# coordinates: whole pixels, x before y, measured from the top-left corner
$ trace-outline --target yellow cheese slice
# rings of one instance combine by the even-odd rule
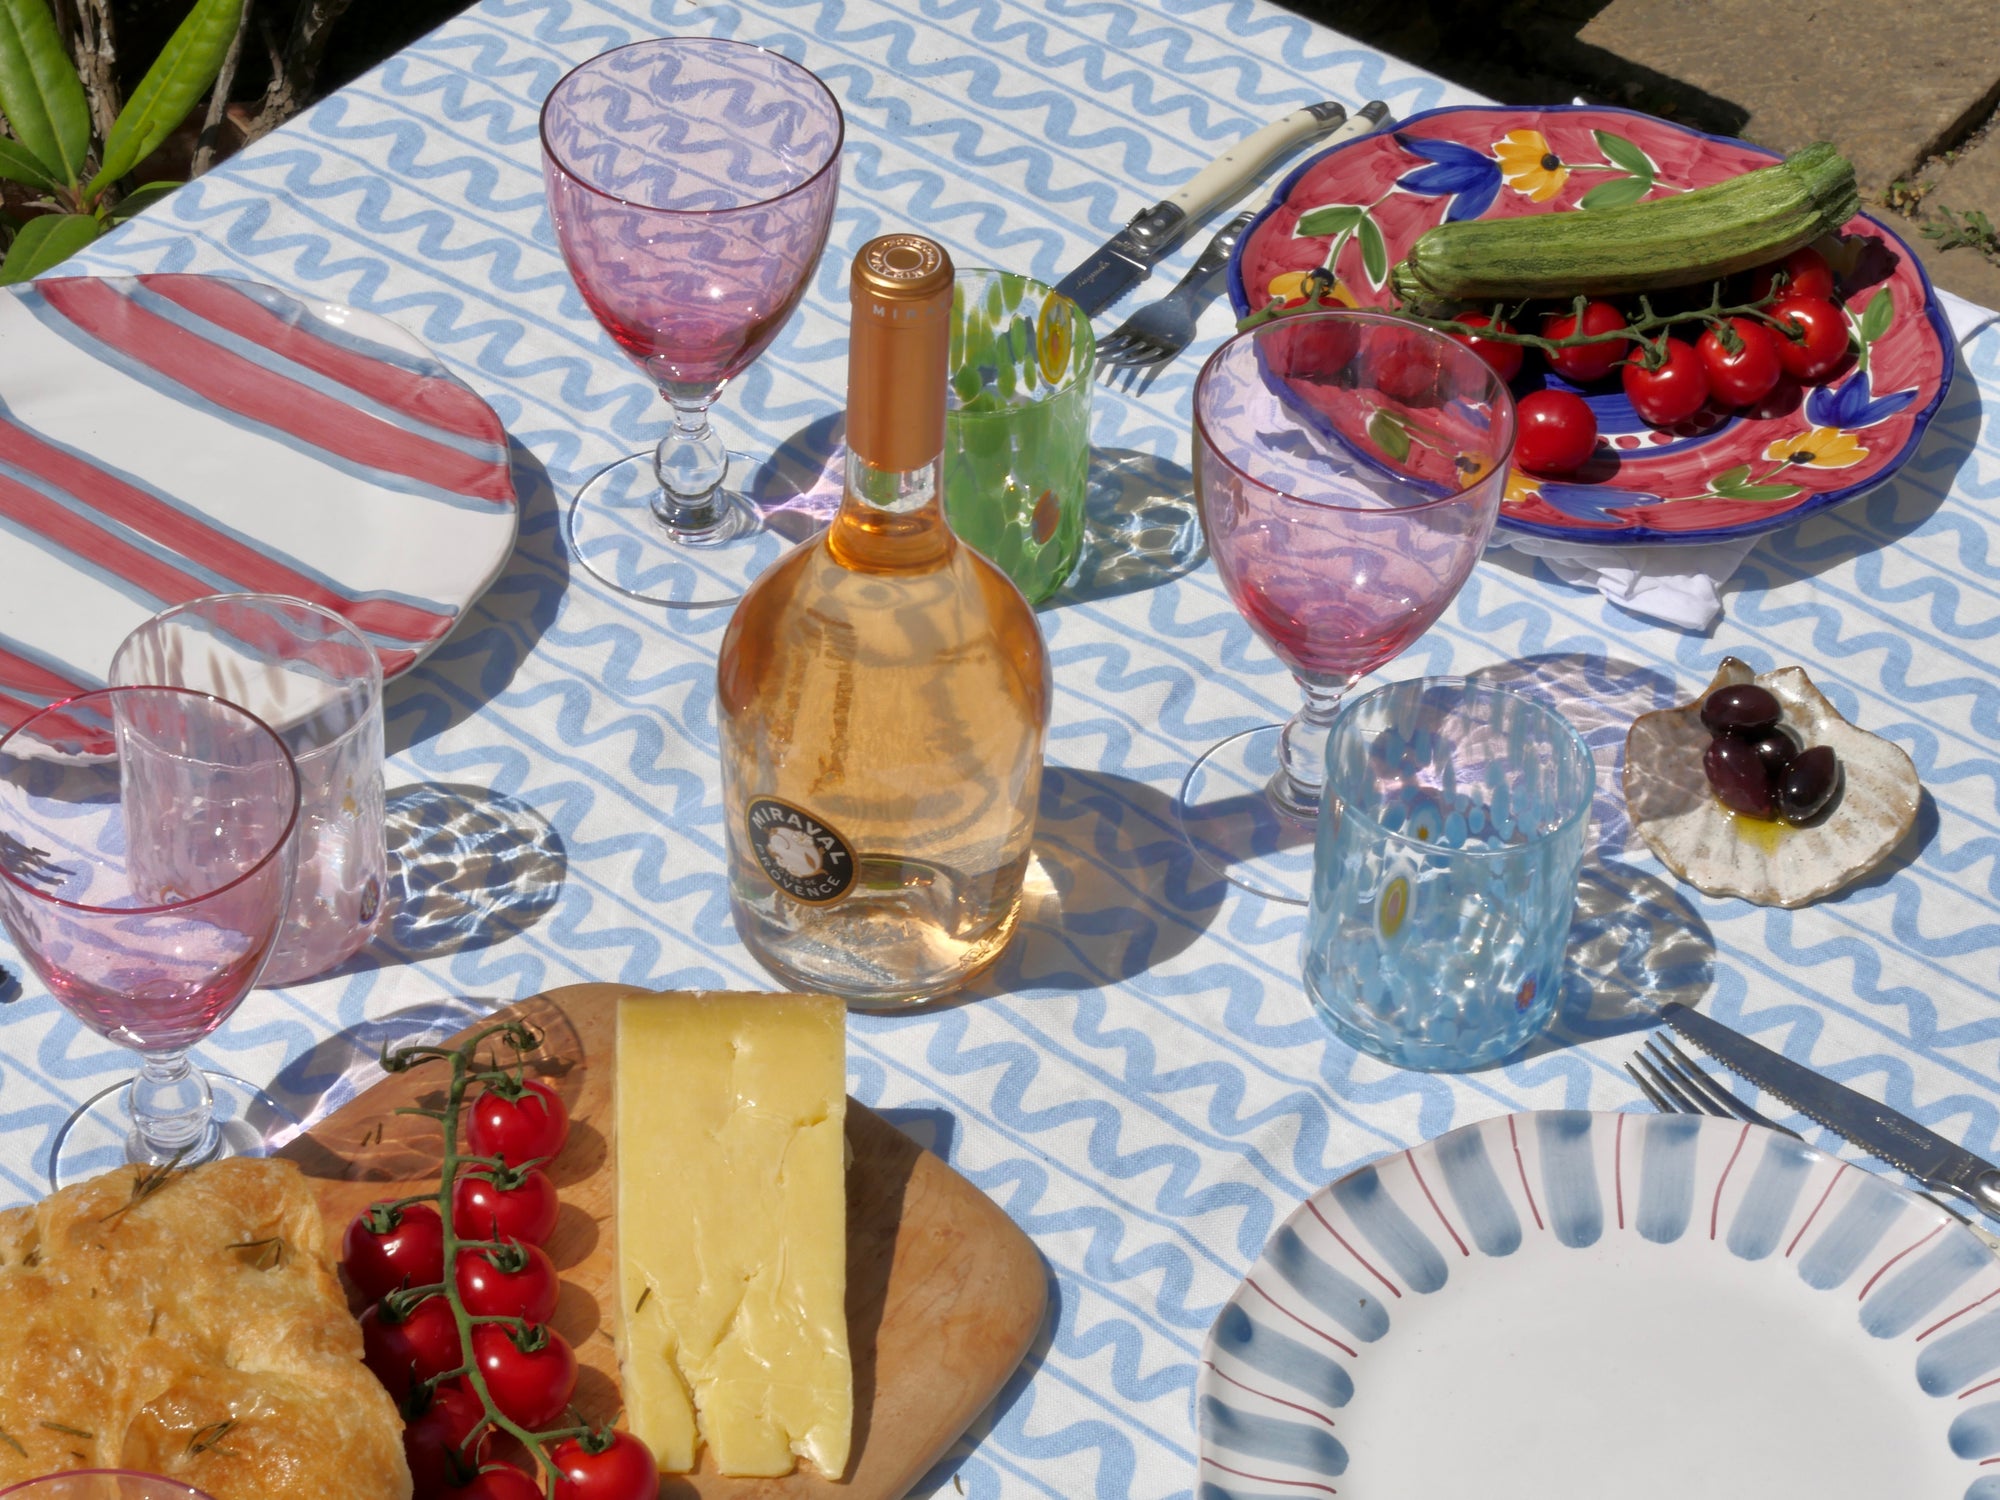
[[[668,1472],[692,1470],[701,1441],[722,1475],[769,1477],[791,1473],[799,1456],[835,1480],[845,1472],[851,1436],[852,1380],[845,1314],[845,1005],[835,997],[796,994],[634,993],[619,1000],[616,1053],[617,1246],[621,1297],[619,1354],[627,1423]]]

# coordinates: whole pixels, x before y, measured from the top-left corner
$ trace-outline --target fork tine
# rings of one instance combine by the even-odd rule
[[[1667,1107],[1670,1112],[1686,1114],[1707,1114],[1712,1112],[1690,1097],[1669,1078],[1659,1071],[1652,1061],[1643,1054],[1635,1054],[1630,1065],[1646,1074],[1657,1089],[1674,1101]]]
[[[1629,1060],[1625,1065],[1625,1069],[1656,1109],[1663,1113],[1679,1113],[1674,1107],[1647,1079]]]
[[[1798,1133],[1770,1119],[1742,1100],[1731,1090],[1717,1081],[1689,1055],[1681,1050],[1669,1039],[1659,1038],[1656,1043],[1664,1048],[1679,1065],[1679,1071],[1715,1095],[1736,1117],[1790,1136],[1796,1139],[1803,1139]]]
[[[1705,1072],[1667,1043],[1654,1039],[1646,1042],[1646,1051],[1654,1065],[1688,1094],[1701,1102],[1706,1113],[1718,1115],[1727,1114],[1742,1119],[1741,1105],[1731,1092],[1715,1083]]]

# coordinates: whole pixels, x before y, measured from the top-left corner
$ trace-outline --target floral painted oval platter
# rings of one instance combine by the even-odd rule
[[[1596,415],[1601,441],[1592,461],[1568,482],[1512,473],[1499,523],[1517,532],[1572,541],[1694,543],[1756,535],[1844,501],[1886,480],[1914,451],[1952,379],[1954,343],[1919,260],[1891,230],[1865,214],[1845,224],[1833,262],[1855,349],[1826,383],[1802,388],[1788,377],[1760,406],[1736,413],[1710,405],[1671,429],[1653,429],[1639,418],[1616,380],[1581,390]],[[1572,105],[1551,108],[1463,107],[1419,113],[1399,127],[1342,143],[1305,162],[1288,177],[1237,246],[1228,275],[1238,316],[1299,293],[1307,273],[1324,266],[1335,274],[1334,300],[1361,307],[1395,306],[1388,273],[1422,233],[1441,222],[1568,212],[1667,197],[1771,164],[1776,153],[1626,110]],[[1548,386],[1572,390],[1530,353],[1515,394]],[[1701,325],[1690,322],[1673,331],[1692,341]]]
[[[1283,1221],[1213,1324],[1196,1378],[1197,1500],[1431,1500],[1435,1497],[1528,1500],[1604,1495],[1622,1500],[2000,1500],[2000,1260],[1942,1207],[1777,1131],[1730,1118],[1556,1111],[1489,1118],[1363,1168],[1316,1192]]]

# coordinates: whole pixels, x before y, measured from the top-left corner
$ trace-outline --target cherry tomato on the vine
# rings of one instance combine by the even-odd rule
[[[1792,252],[1777,263],[1758,268],[1754,274],[1752,284],[1752,300],[1760,302],[1771,293],[1775,272],[1783,271],[1787,278],[1783,290],[1785,296],[1799,295],[1831,300],[1835,293],[1834,275],[1824,257],[1809,245]]]
[[[1418,407],[1437,405],[1441,371],[1439,353],[1424,330],[1413,326],[1385,328],[1364,347],[1365,381],[1389,399]]]
[[[1455,333],[1452,337],[1481,356],[1503,382],[1512,380],[1520,371],[1524,358],[1523,345]],[[1471,312],[1457,315],[1456,322],[1477,327],[1491,327],[1499,331],[1514,332],[1512,325],[1503,320],[1495,322],[1489,313]]]
[[[366,1301],[374,1302],[401,1286],[430,1286],[443,1280],[443,1225],[437,1209],[425,1202],[394,1209],[371,1207],[351,1220],[343,1236],[342,1263],[351,1281]]]
[[[445,1491],[446,1500],[543,1500],[544,1491],[540,1483],[517,1467],[496,1464],[483,1470],[466,1486]],[[655,1481],[657,1494],[658,1475]]]
[[[643,1442],[626,1431],[593,1435],[562,1440],[549,1453],[562,1477],[556,1481],[555,1500],[656,1500],[660,1481],[653,1454]]]
[[[1549,351],[1547,357],[1550,366],[1567,381],[1576,384],[1587,384],[1605,378],[1631,352],[1628,341],[1613,340]],[[1545,338],[1563,339],[1579,332],[1589,335],[1605,334],[1626,327],[1626,319],[1615,305],[1601,301],[1591,301],[1585,305],[1580,329],[1575,314],[1553,315],[1545,319],[1541,331]]]
[[[520,1318],[531,1323],[544,1323],[553,1316],[559,1296],[558,1276],[548,1256],[537,1246],[515,1242],[498,1251],[461,1250],[455,1268],[455,1281],[461,1303],[470,1315]]]
[[[575,1388],[578,1366],[573,1352],[563,1337],[538,1324],[519,1334],[505,1325],[483,1324],[475,1326],[472,1337],[474,1363],[484,1378],[489,1396],[503,1414],[531,1432],[552,1426],[566,1409]]]
[[[1785,372],[1802,382],[1822,380],[1842,363],[1849,349],[1849,332],[1843,312],[1831,302],[1816,296],[1786,294],[1769,311],[1778,324],[1773,336],[1778,359]]]
[[[464,1362],[457,1326],[448,1302],[442,1296],[425,1297],[404,1319],[392,1318],[387,1302],[373,1305],[360,1316],[365,1363],[400,1404],[408,1398],[414,1385],[457,1368]]]
[[[1733,336],[1726,336],[1713,324],[1702,335],[1697,346],[1708,378],[1711,394],[1721,403],[1735,407],[1750,406],[1763,399],[1775,387],[1783,372],[1774,335],[1762,323],[1740,316],[1729,319],[1726,326]]]
[[[1665,342],[1665,359],[1655,368],[1648,368],[1638,353],[1626,362],[1621,380],[1626,394],[1640,418],[1655,427],[1670,426],[1695,414],[1709,397],[1709,386],[1705,368],[1693,345],[1670,337]]]
[[[1522,468],[1538,475],[1561,476],[1575,472],[1588,460],[1595,447],[1597,434],[1595,417],[1584,399],[1570,392],[1544,390],[1525,396],[1517,404],[1516,462]]]
[[[541,1245],[553,1230],[559,1211],[557,1192],[549,1177],[538,1168],[492,1170],[473,1167],[460,1176],[454,1187],[453,1210],[455,1227],[461,1238],[480,1240],[515,1240],[525,1244]]]
[[[566,1109],[553,1089],[538,1081],[525,1080],[516,1085],[488,1086],[472,1102],[466,1123],[466,1139],[472,1154],[502,1159],[508,1165],[552,1158],[561,1150],[568,1136],[569,1122]]]
[[[442,1495],[463,1477],[468,1477],[482,1460],[487,1443],[484,1435],[468,1449],[465,1441],[485,1419],[485,1408],[477,1396],[458,1379],[441,1383],[425,1399],[422,1409],[407,1418],[402,1438],[417,1500]]]

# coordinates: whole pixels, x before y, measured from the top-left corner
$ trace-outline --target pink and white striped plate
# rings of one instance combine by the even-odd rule
[[[383,318],[231,278],[183,274],[39,280],[0,294],[0,726],[18,722],[28,709],[100,682],[126,633],[170,603],[240,589],[297,595],[343,614],[374,642],[388,676],[406,671],[437,645],[504,567],[517,537],[518,509],[503,426],[491,408],[412,336]]]

